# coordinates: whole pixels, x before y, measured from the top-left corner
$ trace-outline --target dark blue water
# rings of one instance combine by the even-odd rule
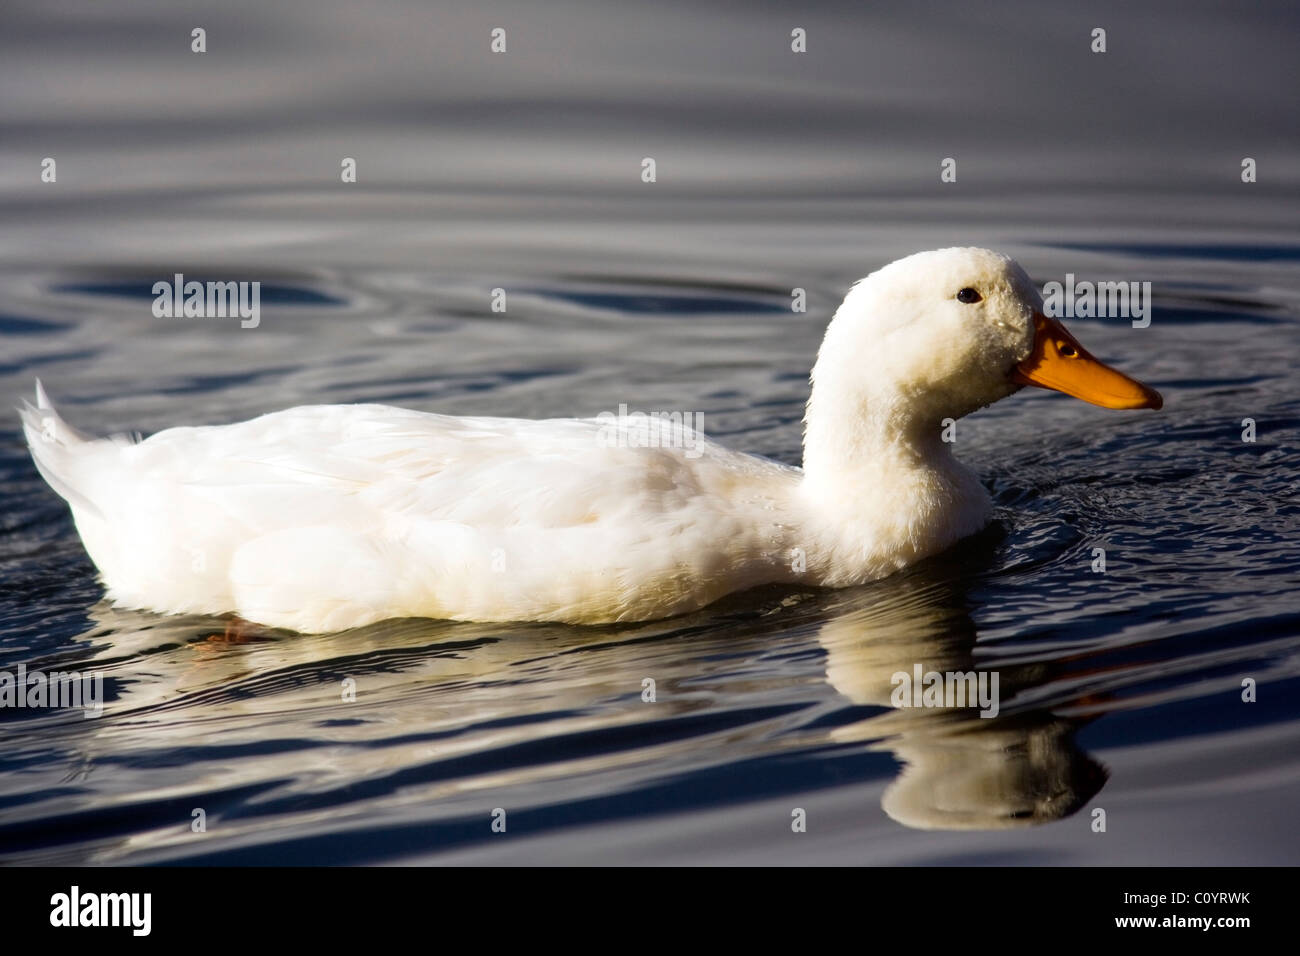
[[[221,620],[162,617],[106,607],[64,505],[34,472],[13,416],[0,420],[0,669],[102,671],[104,713],[0,709],[0,861],[31,863],[188,862],[1295,863],[1300,842],[1291,820],[1300,790],[1300,520],[1296,499],[1300,340],[1300,130],[1294,105],[1296,12],[1284,3],[1050,12],[1038,4],[777,7],[505,3],[495,8],[241,3],[202,6],[15,4],[0,17],[0,393],[14,406],[40,376],[71,422],[95,434],[231,421],[299,403],[378,401],[455,414],[586,416],[627,405],[703,412],[711,435],[731,446],[797,463],[808,371],[828,316],[852,280],[910,251],[972,242],[1015,254],[1039,283],[1079,278],[1152,282],[1155,306],[1149,329],[1113,317],[1068,323],[1088,348],[1162,390],[1161,413],[1106,412],[1056,395],[1022,393],[959,423],[958,455],[979,470],[999,505],[996,525],[949,554],[869,587],[839,592],[763,591],[672,621],[596,629],[394,621],[351,633],[306,637],[268,632],[231,644]],[[891,675],[914,665],[1000,674],[1000,716],[891,707]],[[150,287],[174,275],[262,282],[262,321],[155,319]],[[507,53],[487,52],[492,27],[508,29]],[[1109,52],[1089,52],[1090,29],[1107,27]],[[341,157],[358,159],[358,183],[339,182]],[[190,53],[190,29],[208,29],[208,53]],[[942,158],[957,158],[957,183],[939,182]],[[808,53],[789,51],[794,26],[808,30]],[[793,288],[807,289],[808,313],[789,311]],[[57,183],[39,181],[44,156],[57,159]],[[1241,182],[1242,158],[1258,160],[1258,182]],[[492,289],[508,290],[508,312],[490,311]],[[657,159],[658,182],[640,181],[644,157]]]

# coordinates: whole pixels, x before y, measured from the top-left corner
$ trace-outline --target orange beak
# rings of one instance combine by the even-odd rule
[[[1117,409],[1162,408],[1163,400],[1157,391],[1127,376],[1092,356],[1059,321],[1038,313],[1035,317],[1035,340],[1030,355],[1014,369],[1010,378],[1017,383],[1055,390],[1101,407]]]

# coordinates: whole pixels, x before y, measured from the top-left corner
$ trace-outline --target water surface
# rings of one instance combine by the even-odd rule
[[[1148,329],[1114,318],[1070,321],[1082,342],[1164,393],[1161,413],[1109,412],[1046,393],[1023,393],[960,422],[957,452],[983,475],[999,506],[996,525],[947,555],[867,587],[839,592],[781,590],[742,595],[683,619],[608,628],[395,621],[335,636],[264,633],[230,644],[223,620],[163,617],[107,607],[64,506],[33,470],[12,414],[0,424],[0,668],[102,670],[108,701],[97,720],[64,711],[0,711],[0,860],[11,863],[234,862],[1295,863],[1300,769],[1300,576],[1295,442],[1300,433],[1299,127],[1293,102],[1295,11],[1286,5],[1181,4],[1164,13],[1102,3],[1080,16],[1011,3],[998,18],[954,2],[896,8],[564,3],[470,7],[234,2],[177,10],[157,4],[15,4],[0,18],[0,394],[15,405],[39,375],[72,423],[96,434],[233,421],[298,403],[366,401],[461,414],[588,416],[619,408],[703,412],[707,432],[731,446],[797,463],[808,372],[828,316],[852,280],[920,248],[979,243],[1016,255],[1039,283],[1078,277],[1152,282],[1156,309]],[[891,675],[919,664],[999,673],[1000,716],[891,708]],[[263,282],[263,321],[154,319],[149,288],[174,275]],[[1097,22],[1109,29],[1110,53],[1091,55],[1085,38]],[[488,30],[507,28],[508,53],[488,53]],[[789,52],[791,27],[808,29],[808,54]],[[192,26],[208,29],[208,53],[189,52]],[[338,181],[343,156],[358,159],[358,183]],[[37,179],[44,156],[58,159],[57,184]],[[957,158],[958,182],[939,183],[942,158]],[[1258,159],[1259,182],[1240,182],[1244,156]],[[640,181],[644,157],[656,158],[658,182]],[[493,809],[507,810],[507,834],[491,832]],[[790,311],[794,288],[807,290],[807,313]],[[807,833],[790,832],[794,808],[807,811]],[[489,309],[496,288],[509,295],[505,314]]]

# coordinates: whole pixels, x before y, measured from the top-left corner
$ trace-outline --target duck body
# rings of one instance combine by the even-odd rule
[[[662,618],[700,608],[729,593],[773,582],[844,587],[878,578],[949,546],[987,523],[992,506],[978,479],[952,456],[939,424],[1020,388],[1006,374],[1033,350],[1033,304],[1018,266],[983,250],[944,250],[972,257],[989,296],[1007,295],[1015,319],[998,335],[972,345],[998,374],[961,382],[970,357],[937,356],[922,362],[936,381],[926,382],[916,359],[888,346],[907,339],[908,325],[863,322],[864,299],[897,289],[892,283],[860,283],[837,312],[814,370],[802,469],[725,448],[680,424],[579,419],[532,420],[446,416],[380,405],[303,406],[232,425],[172,428],[142,441],[86,438],[62,420],[38,384],[37,404],[21,411],[29,445],[40,472],[70,504],[76,526],[112,600],[122,605],[170,613],[234,614],[261,624],[305,632],[337,631],[395,617],[594,624]],[[938,275],[939,288],[967,280]],[[876,344],[866,361],[859,339]]]
[[[806,500],[802,469],[727,449],[698,435],[654,435],[655,447],[636,447],[644,432],[611,443],[608,423],[597,420],[531,420],[445,416],[380,405],[301,406],[232,425],[168,429],[140,442],[79,439],[44,398],[28,415],[34,455],[54,486],[66,488],[78,531],[115,603],[171,613],[233,613],[257,623],[309,632],[337,631],[396,616],[485,621],[530,620],[593,624],[664,617],[697,609],[730,592],[769,583],[868,580],[903,565],[884,548],[865,548],[853,578],[844,577],[845,558],[831,558],[834,536],[817,525],[815,503]]]

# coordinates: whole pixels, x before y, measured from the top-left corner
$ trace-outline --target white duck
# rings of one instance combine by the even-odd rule
[[[37,383],[38,406],[21,410],[29,446],[42,476],[70,505],[81,537],[115,603],[169,613],[232,613],[252,622],[306,632],[338,631],[397,616],[483,621],[532,620],[591,624],[652,619],[687,612],[743,588],[781,582],[840,587],[876,579],[946,548],[988,522],[992,503],[975,475],[957,461],[941,437],[943,419],[961,417],[1033,383],[1109,408],[1160,408],[1158,393],[1093,359],[1059,323],[1043,316],[1041,296],[1015,261],[984,249],[956,248],[915,254],[881,269],[852,287],[830,324],[813,370],[801,469],[723,448],[680,426],[657,423],[653,444],[599,419],[539,421],[438,415],[379,405],[305,406],[226,426],[172,428],[144,440],[88,439],[63,422]]]

